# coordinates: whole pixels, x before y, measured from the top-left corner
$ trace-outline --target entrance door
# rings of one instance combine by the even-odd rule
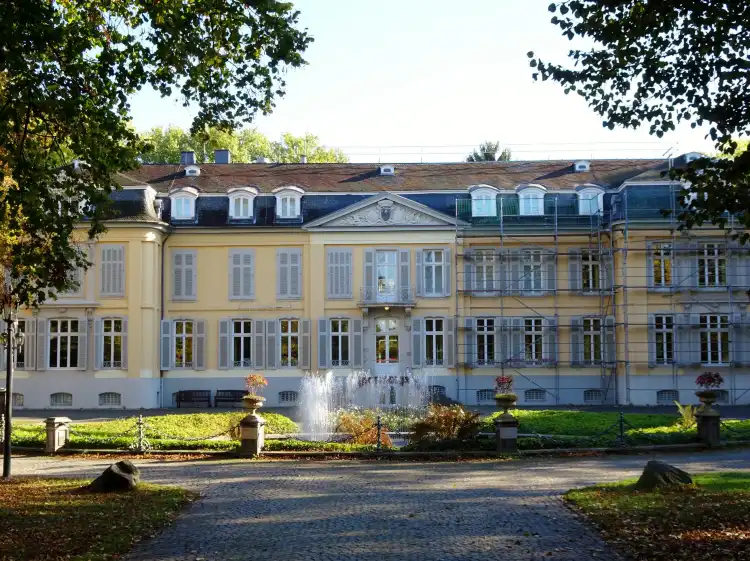
[[[390,250],[376,251],[377,302],[394,302],[396,295],[397,273],[397,252]]]
[[[399,324],[398,320],[391,318],[383,318],[375,320],[375,373],[378,375],[397,375],[399,372]]]

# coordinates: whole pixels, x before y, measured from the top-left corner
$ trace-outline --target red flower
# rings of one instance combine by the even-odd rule
[[[722,376],[718,373],[707,372],[702,374],[696,378],[696,385],[699,387],[708,389],[717,388],[721,387],[724,381]]]

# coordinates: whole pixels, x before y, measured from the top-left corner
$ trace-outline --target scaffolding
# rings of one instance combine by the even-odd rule
[[[735,292],[749,288],[750,260],[732,239],[734,224],[730,220],[729,231],[703,227],[687,235],[679,232],[677,220],[682,186],[670,183],[668,221],[653,201],[640,201],[630,209],[627,188],[614,195],[608,210],[581,215],[575,199],[558,195],[546,195],[542,214],[521,215],[518,196],[498,194],[494,212],[473,213],[474,200],[464,198],[456,202],[454,277],[456,289],[457,361],[456,389],[460,401],[473,404],[471,376],[512,373],[525,389],[541,390],[556,405],[594,401],[606,404],[657,403],[688,389],[683,372],[712,367],[675,358],[679,345],[688,340],[700,354],[708,343],[701,339],[703,317],[719,316],[719,332],[728,316],[727,341],[715,366],[728,374],[728,399],[730,403],[750,402],[750,380],[739,383],[738,370],[750,362],[748,323],[744,312],[748,297],[736,298]],[[664,231],[663,242],[669,245],[669,275],[676,277],[663,291],[648,280],[652,263],[652,236],[643,233],[633,245],[631,228],[646,231]],[[705,274],[697,249],[699,240],[713,240],[722,237],[724,253],[716,258],[716,288],[701,285],[690,276]],[[494,346],[503,346],[496,361],[477,360],[478,344],[475,318],[494,318]],[[657,341],[652,309],[672,316],[671,355],[657,363],[651,355]],[[644,396],[655,389],[631,386],[635,373],[661,377],[668,370],[672,384],[658,387],[655,400]],[[546,266],[528,266],[528,256],[540,253],[553,263],[554,279],[542,277],[541,291],[534,276]],[[530,318],[542,318],[542,335],[519,335],[518,328]],[[589,378],[596,366],[600,373],[599,386],[571,384],[570,380]],[[579,340],[593,350],[578,363],[574,353]],[[576,285],[571,275],[580,262],[580,280],[588,285]],[[563,261],[568,264],[568,286],[561,285]],[[693,307],[704,312],[692,312],[689,329],[682,320]],[[746,270],[739,285],[739,274],[730,274],[730,267]],[[493,256],[491,285],[488,280],[488,255]],[[583,392],[581,400],[570,400],[571,392]],[[580,365],[580,376],[570,374],[570,369]],[[563,342],[562,333],[567,334],[568,357]],[[597,320],[577,324],[578,317]],[[595,343],[590,331],[601,333]],[[544,367],[544,378],[533,373]],[[691,274],[675,274],[680,267]],[[599,271],[592,276],[593,263]],[[643,357],[644,341],[648,357]],[[554,349],[552,364],[549,349]],[[636,344],[635,356],[630,346]],[[542,348],[542,361],[537,355]]]

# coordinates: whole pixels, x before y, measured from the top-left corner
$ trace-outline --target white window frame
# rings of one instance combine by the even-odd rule
[[[542,403],[547,401],[547,393],[545,390],[538,388],[532,388],[524,391],[524,401],[528,403],[534,402],[538,403]]]
[[[603,318],[590,316],[582,318],[582,341],[583,345],[582,354],[582,360],[584,364],[600,364],[603,360],[604,347],[603,326]],[[598,344],[598,354],[597,351],[597,342]]]
[[[98,394],[99,406],[102,407],[121,407],[122,401],[122,397],[121,393],[117,392],[103,392]],[[115,400],[111,399],[113,396],[117,396]]]
[[[598,404],[603,402],[604,398],[604,394],[603,390],[599,389],[589,389],[584,391],[584,404]],[[592,399],[592,396],[596,396],[596,399]]]
[[[477,249],[473,256],[474,288],[475,292],[488,293],[494,292],[496,289],[495,285],[496,259],[495,251],[490,249]]]
[[[298,218],[301,213],[301,200],[304,192],[301,188],[293,186],[287,186],[273,190],[276,200],[276,218],[291,219]]]
[[[437,317],[429,317],[424,319],[424,323],[425,329],[424,333],[425,341],[425,366],[443,366],[445,358],[445,322],[443,318]]]
[[[72,393],[68,392],[55,392],[50,395],[50,407],[73,407],[73,397]],[[67,398],[64,403],[54,403],[54,396],[67,396],[71,399],[67,400]]]
[[[333,367],[345,367],[351,365],[351,357],[349,356],[350,348],[350,338],[352,335],[351,320],[347,318],[333,318],[329,320],[330,344],[330,365]],[[338,357],[334,346],[334,342],[337,342]]]
[[[521,274],[522,274],[521,285],[524,293],[540,294],[544,291],[545,281],[544,252],[541,250],[524,250],[522,253],[522,259]]]
[[[194,350],[194,343],[196,335],[196,321],[187,319],[178,319],[172,321],[172,347],[173,351],[172,362],[172,369],[178,369],[191,370],[195,369],[197,357],[193,356]],[[178,363],[178,343],[180,343],[183,349],[183,360]],[[178,333],[178,327],[181,327],[182,333]],[[190,325],[189,333],[187,332]],[[187,360],[188,356],[191,360]]]
[[[675,329],[674,316],[669,314],[656,314],[654,318],[655,355],[654,359],[656,364],[666,365],[674,363],[674,340]]]
[[[187,220],[195,218],[195,204],[196,196],[184,193],[179,193],[181,194],[175,195],[171,199],[171,218],[178,220]]]
[[[445,261],[446,255],[445,250],[439,249],[425,249],[423,252],[423,269],[424,273],[423,284],[425,296],[443,296],[445,293],[445,269],[446,265]],[[431,286],[427,281],[431,281]]]
[[[495,391],[491,389],[482,389],[476,391],[477,402],[481,403],[482,402],[494,402]]]
[[[578,191],[579,215],[584,216],[590,216],[602,213],[603,211],[603,203],[604,191],[595,187],[589,187]],[[595,205],[593,204],[595,200]]]
[[[253,343],[254,339],[253,322],[250,318],[239,318],[231,320],[231,346],[230,351],[231,355],[230,364],[232,369],[253,369],[253,356],[254,352]],[[249,358],[243,358],[245,349],[249,351]],[[239,348],[240,354],[238,358],[236,351],[237,348],[237,342],[239,342]],[[236,330],[239,323],[240,331]]]
[[[78,369],[78,350],[80,343],[79,339],[80,335],[79,331],[81,322],[86,320],[71,318],[50,318],[48,322],[47,353],[47,368],[50,370],[74,370]],[[60,366],[61,359],[62,340],[66,341],[66,352],[67,366]],[[53,367],[53,340],[57,340],[56,365]],[[75,341],[75,352],[71,351],[74,339]],[[72,331],[73,322],[76,322],[76,330]],[[56,331],[52,332],[53,324],[56,324]],[[62,326],[67,326],[67,331],[62,331]],[[75,366],[71,363],[75,360]]]
[[[243,220],[252,219],[254,215],[254,200],[258,193],[257,190],[244,187],[229,190],[229,213],[230,219],[237,220]]]
[[[293,368],[298,367],[300,355],[300,320],[293,318],[284,318],[279,321],[279,347],[280,367]],[[287,348],[286,357],[284,351],[284,344],[286,343]]]
[[[581,249],[581,286],[583,292],[595,292],[601,288],[601,270],[602,264],[601,257],[597,251],[586,249]]]
[[[671,287],[673,280],[673,264],[672,243],[666,243],[656,242],[651,245],[652,259],[652,271],[653,287],[660,288]]]
[[[486,317],[484,318],[476,318],[476,342],[476,366],[493,366],[495,363],[496,342],[495,337],[495,317]]]
[[[728,264],[726,246],[724,243],[716,242],[704,242],[699,245],[698,251],[697,272],[698,277],[697,282],[698,287],[703,288],[714,288],[727,286],[727,272]]]
[[[544,216],[544,201],[545,189],[539,186],[528,186],[519,191],[519,214],[522,216]]]
[[[544,323],[542,317],[524,317],[524,361],[528,364],[539,364],[543,363]]]
[[[278,392],[278,397],[279,403],[294,403],[298,402],[299,398],[299,393],[294,390],[286,390]]]
[[[701,364],[706,365],[728,365],[730,361],[729,336],[730,335],[729,320],[729,314],[700,314],[700,342]]]
[[[122,369],[124,360],[125,346],[124,318],[111,317],[109,318],[102,318],[102,346],[101,369]],[[120,343],[120,361],[114,361],[115,355],[116,343],[119,337]],[[115,329],[118,327],[116,322],[119,322],[119,330]],[[107,360],[108,354],[109,350],[109,360]]]
[[[672,389],[668,389],[664,390],[658,390],[656,393],[656,405],[673,405],[675,401],[679,401],[679,391]],[[668,395],[670,397],[665,398],[664,395]]]
[[[497,217],[497,202],[498,190],[488,186],[483,187],[480,186],[476,187],[470,187],[470,191],[472,203],[472,217]]]
[[[15,368],[22,371],[26,369],[26,353],[28,348],[27,343],[28,342],[27,337],[29,336],[27,333],[26,319],[20,318],[17,322],[15,328],[18,332],[24,333],[24,337],[23,342],[20,347],[17,348],[15,355]],[[19,357],[23,354],[23,362],[19,361]],[[31,322],[35,320],[27,320]],[[31,336],[36,336],[32,334]]]

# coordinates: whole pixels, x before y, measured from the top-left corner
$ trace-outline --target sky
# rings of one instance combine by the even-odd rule
[[[486,140],[496,140],[511,148],[514,160],[576,158],[660,157],[694,151],[712,151],[704,131],[685,127],[661,139],[649,135],[647,129],[611,131],[602,127],[602,119],[577,95],[566,95],[559,84],[534,82],[526,53],[532,51],[549,61],[563,62],[572,44],[550,23],[549,0],[321,0],[295,0],[294,5],[301,12],[300,23],[315,39],[304,55],[309,65],[287,71],[287,94],[279,100],[272,115],[258,117],[253,126],[274,140],[286,131],[297,135],[312,132],[327,146],[341,148],[353,162],[421,162],[462,161],[473,147]],[[132,117],[137,130],[172,125],[189,128],[194,110],[183,108],[179,99],[162,99],[154,91],[143,91],[132,99]]]

